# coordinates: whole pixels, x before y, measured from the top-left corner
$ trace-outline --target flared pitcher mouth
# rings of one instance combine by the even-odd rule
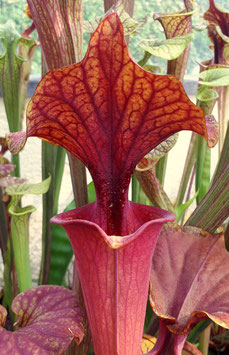
[[[85,212],[90,209],[89,207],[93,208],[94,203],[78,208],[72,210],[67,212],[61,213],[51,218],[50,223],[61,225],[68,230],[68,227],[76,227],[76,234],[78,227],[87,229],[90,228],[90,230],[95,232],[110,248],[115,249],[119,249],[131,243],[144,233],[152,233],[152,226],[156,226],[155,227],[157,231],[159,227],[161,228],[164,223],[171,222],[175,220],[175,216],[171,213],[167,211],[155,207],[142,205],[137,203],[134,203],[129,201],[129,205],[132,209],[137,219],[137,211],[140,215],[143,209],[144,213],[144,216],[142,224],[136,228],[133,232],[126,235],[107,235],[103,229],[98,224],[91,220],[87,219]]]

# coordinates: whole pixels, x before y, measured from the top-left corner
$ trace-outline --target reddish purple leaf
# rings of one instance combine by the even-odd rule
[[[10,332],[3,328],[6,318],[7,312],[4,307],[0,306],[0,323],[2,327],[0,327],[0,353],[3,355],[15,354],[24,355],[30,354],[49,355],[64,354],[73,339],[80,343],[84,335],[84,331],[81,312],[72,291],[58,286],[38,286],[40,287],[30,289],[20,294],[13,300],[12,307],[13,312],[17,315],[18,319],[17,324],[20,328],[14,332]]]
[[[153,251],[160,231],[165,222],[174,220],[174,216],[168,212],[148,206],[141,205],[129,202],[126,210],[122,232],[121,236],[108,236],[98,225],[98,219],[96,224],[91,222],[93,214],[96,210],[96,204],[92,204],[64,213],[52,218],[52,223],[63,225],[69,236],[75,256],[80,278],[92,336],[95,354],[124,355],[139,355],[140,353],[148,292],[150,271]]]
[[[170,226],[165,228],[161,234],[155,249],[152,268],[150,286],[150,303],[155,313],[161,318],[161,322],[168,325],[162,329],[159,339],[161,339],[167,328],[174,334],[181,334],[185,339],[191,329],[200,321],[204,319],[209,318],[224,327],[229,328],[229,273],[226,271],[229,267],[229,255],[224,246],[224,241],[222,235],[211,235],[204,231],[193,227],[188,227],[182,230],[179,226]]]
[[[37,136],[52,143],[61,145],[86,164],[90,171],[95,184],[99,210],[113,220],[116,213],[120,211],[116,218],[119,219],[126,201],[129,182],[135,166],[142,157],[164,140],[176,132],[182,130],[192,130],[207,138],[206,124],[203,111],[192,103],[187,96],[181,83],[174,77],[153,74],[142,69],[131,58],[124,40],[123,29],[121,22],[116,14],[111,14],[103,20],[91,38],[88,51],[83,60],[79,63],[49,72],[42,80],[28,106],[27,115],[27,136]]]

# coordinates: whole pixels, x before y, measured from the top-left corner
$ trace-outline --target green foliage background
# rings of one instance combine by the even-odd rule
[[[164,38],[163,30],[159,22],[153,20],[152,17],[154,12],[173,12],[184,8],[184,4],[182,0],[173,1],[175,0],[135,0],[135,8],[134,15],[135,19],[141,18],[147,16],[148,20],[145,26],[137,33],[130,38],[129,48],[133,58],[137,61],[141,59],[143,55],[143,51],[137,46],[141,39]],[[15,22],[18,32],[23,32],[31,24],[31,20],[25,15],[24,11],[26,3],[26,0],[0,0],[0,24],[4,24],[9,19],[11,19]],[[211,58],[212,54],[208,47],[209,47],[209,41],[206,34],[206,30],[200,31],[194,31],[193,41],[192,41],[190,57],[188,65],[187,74],[191,75],[198,70],[197,62]],[[103,13],[103,0],[83,0],[84,18],[86,20],[92,19]],[[193,17],[193,24],[197,26],[203,26],[202,15],[208,8],[208,0],[196,0],[196,4],[198,5],[198,11]],[[40,49],[37,49],[32,67],[32,74],[40,75],[41,56]],[[164,72],[166,69],[166,62],[158,58],[150,58],[151,64],[159,64]],[[222,7],[229,10],[229,4],[228,0],[218,0],[217,3]],[[84,52],[86,51],[87,45],[90,35],[86,33],[84,35]],[[0,43],[0,56],[3,49],[2,43]],[[33,38],[37,39],[35,31],[32,35]]]

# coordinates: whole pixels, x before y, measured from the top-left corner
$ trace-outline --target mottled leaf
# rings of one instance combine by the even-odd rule
[[[141,171],[145,171],[150,169],[155,165],[158,160],[159,159],[166,155],[174,146],[177,142],[178,138],[178,133],[176,133],[165,140],[161,143],[143,158],[141,160],[137,165],[135,170]]]
[[[192,33],[189,33],[182,36],[175,37],[170,39],[160,41],[158,40],[142,40],[139,45],[142,49],[146,51],[155,56],[157,56],[168,60],[172,60],[177,58],[182,54],[186,47],[188,45],[192,38]]]
[[[26,142],[26,133],[24,132],[16,132],[12,135],[13,134],[8,134],[6,135],[6,139],[8,146],[8,147],[12,154],[18,154],[19,151],[22,150]]]
[[[40,287],[30,289],[20,294],[13,300],[12,309],[18,318],[17,323],[18,329],[14,332],[10,332],[2,327],[0,329],[0,350],[3,355],[13,354],[22,355],[30,354],[49,355],[64,354],[73,339],[80,343],[84,334],[81,312],[73,294],[70,290],[57,286],[38,286]],[[5,322],[7,313],[4,307],[0,306],[0,315],[1,325],[3,326]]]
[[[169,330],[174,333],[185,334],[200,321],[204,319],[209,318],[224,327],[229,328],[229,273],[225,272],[229,266],[229,255],[224,246],[224,241],[222,235],[211,235],[204,231],[193,227],[189,227],[182,230],[179,226],[174,225],[165,228],[161,234],[154,253],[151,275],[150,290],[150,303],[157,315],[168,324]]]
[[[207,116],[206,117],[206,124],[208,136],[208,147],[214,147],[218,141],[219,137],[219,125],[214,116],[213,115],[209,115]]]
[[[154,13],[153,18],[161,23],[165,31],[166,37],[167,38],[172,38],[177,36],[181,36],[185,34],[190,33],[192,28],[191,21],[190,22],[191,17],[190,16],[197,11],[193,9],[191,3],[193,2],[189,0],[191,8],[187,9],[179,11],[171,13]]]
[[[141,350],[141,354],[145,354],[149,352],[151,350],[152,350],[155,344],[157,339],[154,337],[150,335],[146,334],[143,335]]]
[[[112,13],[117,13],[123,26],[124,33],[125,35],[129,35],[135,33],[138,28],[142,27],[146,23],[147,17],[137,21],[130,17],[128,13],[125,11],[122,0],[118,0],[105,14],[101,16],[89,21],[85,21],[83,24],[84,31],[89,32],[91,33],[95,31],[100,22],[108,15]]]

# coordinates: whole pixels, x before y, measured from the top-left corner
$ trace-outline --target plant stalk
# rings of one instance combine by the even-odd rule
[[[175,207],[181,205],[184,199],[185,194],[193,166],[195,162],[196,156],[196,141],[197,137],[195,133],[192,133],[192,134],[187,155],[181,180],[176,200]]]
[[[199,349],[203,355],[208,355],[209,345],[211,330],[211,324],[200,334],[199,341]]]

